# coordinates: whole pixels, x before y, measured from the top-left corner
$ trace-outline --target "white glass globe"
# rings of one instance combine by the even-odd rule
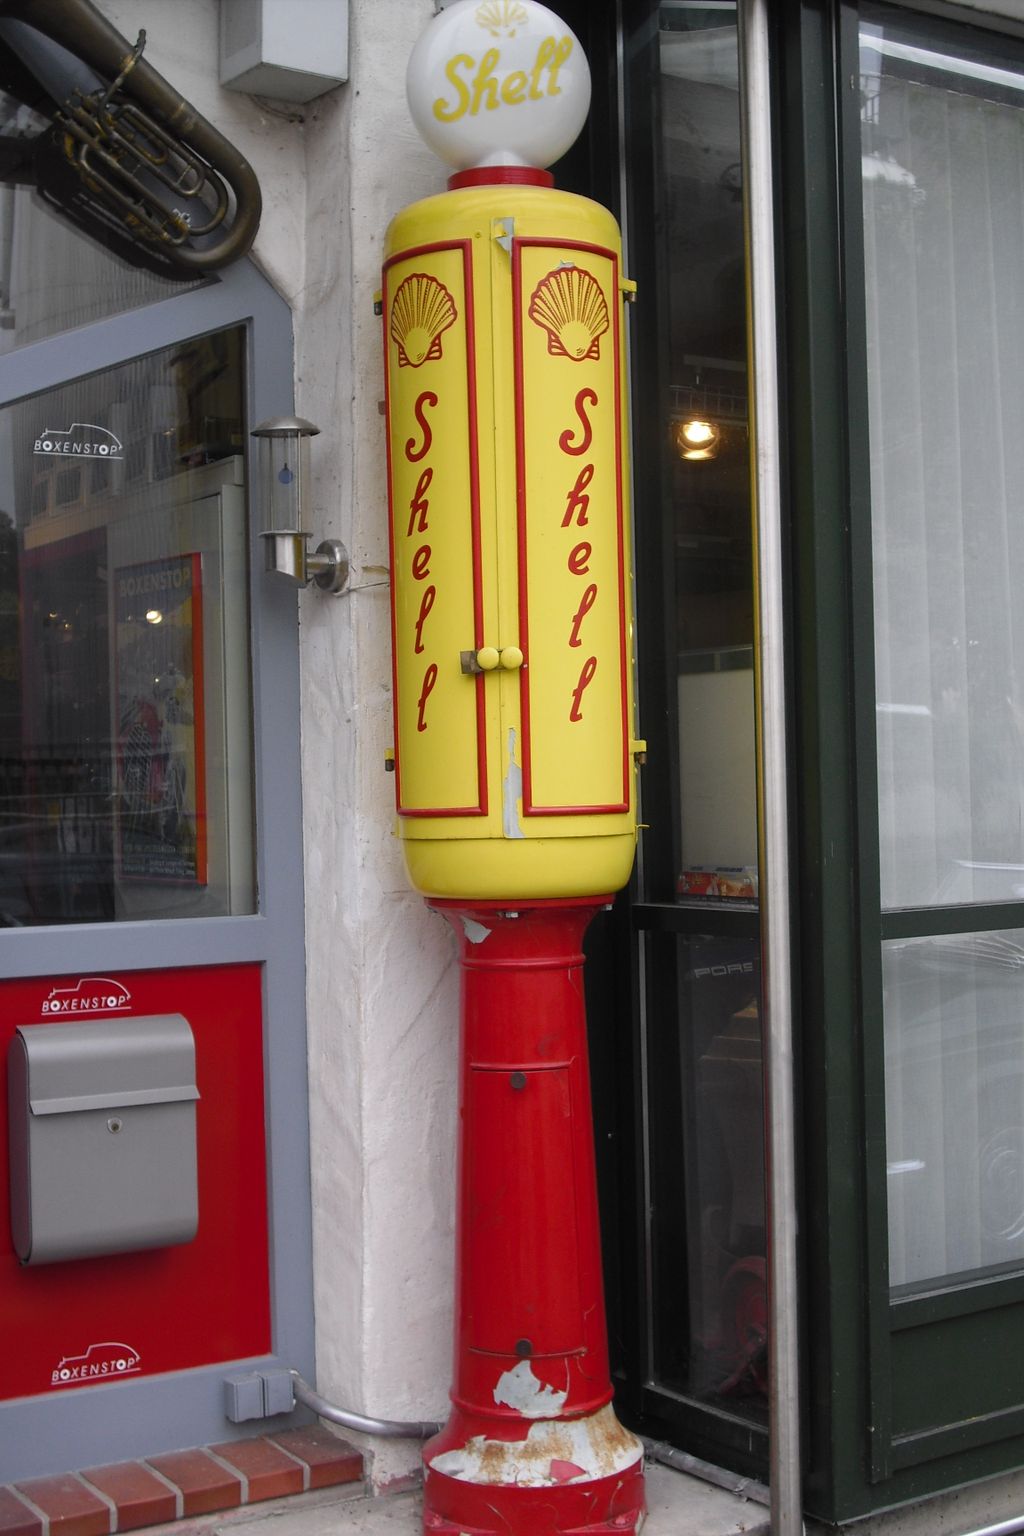
[[[591,90],[589,66],[577,36],[552,10],[534,0],[457,0],[431,22],[412,50],[407,73],[407,96],[412,120],[425,142],[445,163],[457,170],[493,166],[548,167],[572,146],[587,117]]]

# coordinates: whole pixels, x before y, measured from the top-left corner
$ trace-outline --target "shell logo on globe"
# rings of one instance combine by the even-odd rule
[[[490,32],[492,36],[515,36],[517,28],[526,22],[528,18],[525,8],[518,0],[485,0],[485,3],[479,5],[476,12],[476,23]]]
[[[405,85],[412,119],[424,142],[456,172],[476,167],[509,166],[543,168],[557,161],[575,141],[586,119],[591,95],[590,69],[580,41],[559,16],[536,0],[453,0],[429,23],[411,52]]]

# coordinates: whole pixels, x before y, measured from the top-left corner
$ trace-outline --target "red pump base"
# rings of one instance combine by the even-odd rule
[[[435,1508],[424,1511],[425,1536],[606,1536],[625,1536],[640,1531],[644,1516],[643,1475],[639,1461],[634,1475],[626,1481],[616,1478],[598,1479],[581,1488],[562,1487],[555,1490],[555,1497],[545,1489],[461,1484],[434,1473],[428,1476],[424,1497],[445,1510],[442,1514]]]
[[[444,1429],[425,1445],[424,1536],[586,1536],[639,1531],[645,1510],[641,1443],[620,1425],[611,1406],[582,975],[582,937],[592,915],[610,899],[596,896],[565,901],[499,902],[432,901],[459,936],[462,973],[461,1127],[459,1154],[453,1411]]]

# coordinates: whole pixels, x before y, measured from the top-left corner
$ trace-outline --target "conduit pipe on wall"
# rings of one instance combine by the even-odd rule
[[[383,1438],[427,1439],[439,1432],[442,1426],[439,1422],[421,1421],[393,1421],[368,1417],[337,1407],[314,1390],[295,1370],[290,1372],[295,1400],[309,1408],[321,1418],[354,1431]]]
[[[666,1443],[643,1439],[648,1459],[711,1484],[737,1496],[767,1507],[770,1501],[769,1489],[763,1484],[752,1479],[716,1466]]]
[[[768,0],[741,0],[738,9],[745,231],[748,263],[748,338],[752,386],[752,485],[756,571],[756,662],[761,953],[762,957],[762,1031],[766,1055],[769,1317],[769,1420],[771,1529],[775,1536],[798,1536],[802,1530],[798,1331],[796,1157],[795,1153],[789,833],[788,809],[781,468]]]

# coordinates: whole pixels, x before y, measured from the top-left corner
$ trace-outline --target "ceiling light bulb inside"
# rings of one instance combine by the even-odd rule
[[[705,446],[713,440],[717,435],[711,423],[703,420],[691,420],[683,424],[683,435],[688,444],[692,446]]]
[[[690,417],[678,423],[675,436],[677,449],[681,457],[686,460],[700,460],[713,458],[717,452],[720,440],[720,430],[716,424],[704,418]]]

